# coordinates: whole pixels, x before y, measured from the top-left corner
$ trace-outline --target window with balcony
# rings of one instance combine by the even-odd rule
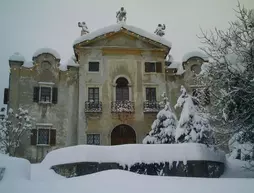
[[[92,88],[88,88],[88,100],[85,105],[85,111],[88,112],[101,112],[102,110],[102,105],[100,101],[99,100],[99,88],[97,87],[90,87]]]
[[[159,104],[156,99],[156,88],[152,87],[147,87],[145,91],[146,91],[146,99],[144,103],[144,112],[158,112],[160,108],[159,105]]]

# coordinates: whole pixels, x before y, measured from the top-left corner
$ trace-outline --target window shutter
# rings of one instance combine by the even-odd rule
[[[52,102],[53,104],[57,104],[58,100],[58,88],[54,87],[53,89]]]
[[[32,129],[31,132],[31,136],[30,137],[31,141],[31,145],[36,145],[37,143],[37,129]]]
[[[39,102],[39,89],[41,88],[37,87],[34,87],[33,98],[33,102]]]
[[[6,88],[4,90],[4,104],[8,104],[9,100],[9,90],[10,89]]]
[[[160,62],[156,62],[156,71],[157,73],[161,73],[162,71],[162,63]]]
[[[56,145],[56,130],[55,129],[51,129],[50,132],[50,145],[53,145],[51,146]]]

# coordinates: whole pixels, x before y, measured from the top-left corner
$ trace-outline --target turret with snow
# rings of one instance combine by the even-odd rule
[[[170,104],[167,97],[166,98],[166,93],[162,93],[163,101],[160,103],[165,107],[157,113],[157,118],[153,123],[151,127],[152,129],[146,137],[144,138],[143,143],[146,144],[171,144],[175,142],[175,131],[177,124],[177,120],[175,115],[172,111],[170,107]]]
[[[182,110],[178,125],[176,129],[176,134],[175,136],[176,142],[181,143],[190,142],[207,144],[211,144],[213,143],[213,139],[211,134],[211,128],[208,119],[204,113],[202,113],[200,108],[198,99],[189,95],[184,87],[185,86],[181,86],[181,94],[177,101],[175,108],[179,108],[178,107],[182,108]]]

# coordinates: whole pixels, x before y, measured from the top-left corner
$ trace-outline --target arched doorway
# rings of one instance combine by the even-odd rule
[[[123,124],[116,126],[111,133],[111,145],[129,144],[133,144],[136,143],[136,134],[133,128],[127,125]]]
[[[127,79],[123,77],[121,77],[117,79],[116,82],[116,101],[128,101],[129,99],[129,87],[128,85],[129,83]]]

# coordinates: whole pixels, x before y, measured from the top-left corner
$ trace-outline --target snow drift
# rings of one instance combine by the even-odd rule
[[[56,165],[72,163],[83,162],[115,162],[121,164],[130,166],[136,163],[158,163],[163,162],[184,161],[182,162],[199,160],[220,162],[224,163],[225,159],[225,154],[219,151],[214,151],[206,146],[202,144],[189,143],[187,144],[158,144],[160,145],[152,144],[133,144],[113,146],[102,146],[82,145],[63,148],[51,151],[47,155],[42,162],[42,164],[49,168]]]

